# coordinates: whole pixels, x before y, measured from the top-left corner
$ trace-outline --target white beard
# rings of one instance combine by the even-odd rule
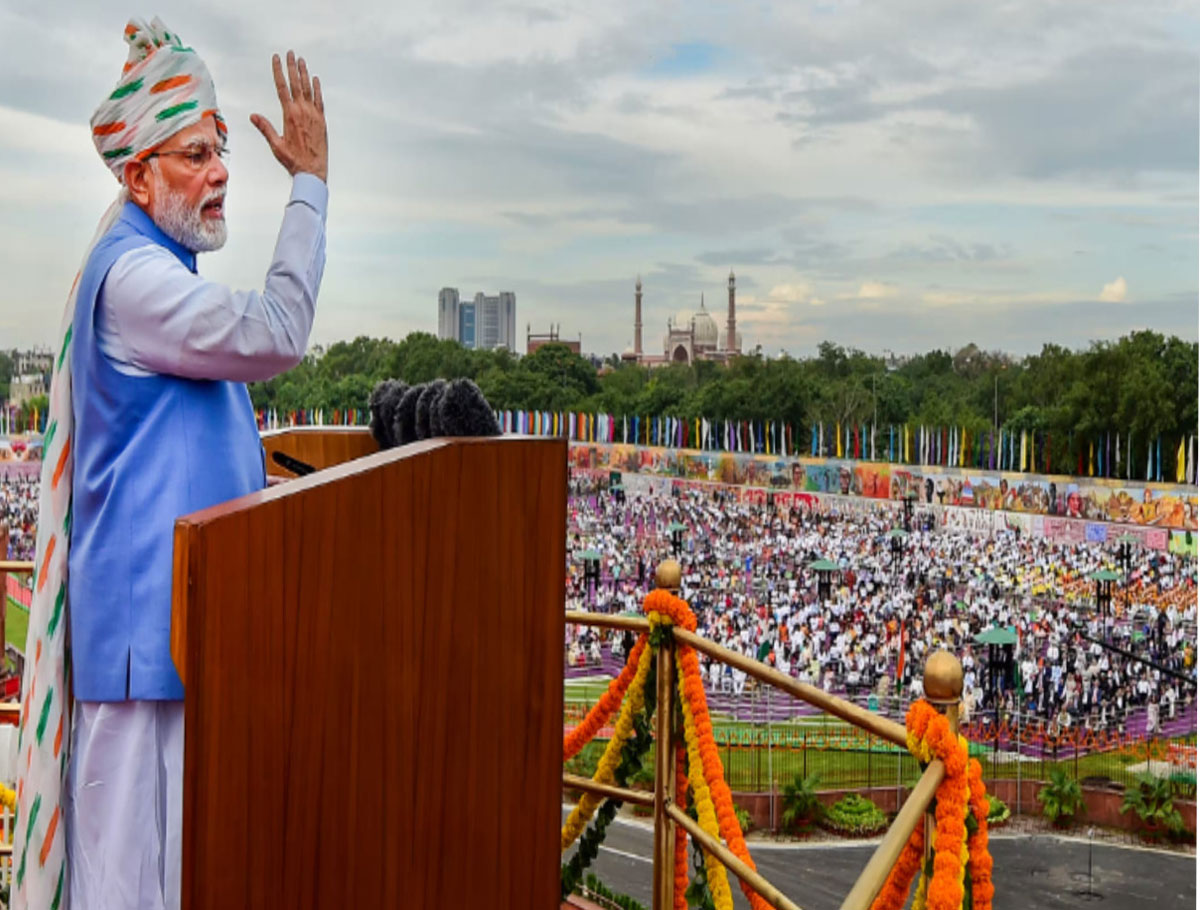
[[[184,196],[174,191],[159,177],[156,189],[158,204],[154,221],[163,232],[189,250],[195,253],[219,250],[226,243],[228,230],[224,219],[205,219],[201,208],[210,201],[224,196],[224,190],[215,191],[208,195],[194,208],[189,206]]]

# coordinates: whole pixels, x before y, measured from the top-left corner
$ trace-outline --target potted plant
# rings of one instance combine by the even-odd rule
[[[1011,817],[1011,811],[1007,804],[992,794],[988,794],[989,812],[988,810],[987,824],[989,828],[997,827],[1005,823]]]
[[[1174,807],[1174,786],[1168,778],[1161,778],[1148,774],[1138,774],[1135,783],[1126,788],[1121,807],[1121,813],[1134,812],[1144,824],[1143,834],[1150,839],[1179,836],[1185,828],[1180,811]]]
[[[823,814],[823,807],[817,794],[817,788],[820,779],[818,774],[811,774],[806,777],[798,774],[782,788],[783,810],[780,824],[785,832],[798,833],[808,833]]]
[[[827,809],[824,814],[823,826],[837,833],[849,836],[867,836],[886,829],[888,824],[886,815],[874,802],[856,793],[846,795]]]
[[[1054,825],[1064,827],[1072,822],[1082,809],[1084,805],[1082,789],[1079,782],[1060,769],[1054,769],[1051,773],[1050,780],[1037,794],[1038,801],[1042,803],[1044,816]]]
[[[736,817],[743,833],[747,835],[754,827],[754,823],[751,814],[741,806],[735,804],[734,808]]]

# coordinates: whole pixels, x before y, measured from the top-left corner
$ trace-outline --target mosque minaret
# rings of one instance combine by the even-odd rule
[[[663,341],[662,354],[647,353],[643,348],[642,320],[643,286],[639,275],[635,285],[634,344],[622,354],[622,360],[648,366],[657,366],[675,363],[691,364],[699,360],[725,361],[742,352],[742,340],[736,326],[736,279],[731,269],[728,279],[728,307],[726,324],[724,333],[719,332],[717,322],[706,308],[702,292],[698,311],[691,312],[684,310],[669,319]]]

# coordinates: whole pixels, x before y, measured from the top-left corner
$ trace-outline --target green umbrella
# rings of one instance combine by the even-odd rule
[[[1015,627],[1010,626],[1006,628],[996,627],[985,630],[977,635],[974,640],[977,644],[990,645],[1014,645],[1018,642]]]
[[[582,561],[599,561],[601,554],[595,550],[586,550],[578,553],[578,558]]]
[[[895,537],[904,538],[907,536],[907,532],[900,528],[894,528],[888,532],[886,536],[890,538],[897,538]]]
[[[826,559],[822,559],[809,564],[809,568],[816,571],[836,571],[840,569],[840,566],[836,563]]]
[[[669,532],[673,533],[676,531],[687,531],[687,526],[678,522],[674,522],[669,525],[668,530]]]
[[[1092,573],[1087,577],[1090,579],[1096,581],[1115,581],[1120,579],[1122,577],[1117,573],[1110,570],[1103,570]]]

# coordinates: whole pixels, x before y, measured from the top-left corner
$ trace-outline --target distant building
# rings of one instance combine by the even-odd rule
[[[527,341],[526,354],[533,354],[538,348],[551,343],[564,344],[575,354],[581,354],[581,336],[575,340],[567,340],[561,339],[559,333],[561,326],[551,325],[550,332],[546,334],[531,334],[531,327],[527,323]]]
[[[12,404],[20,406],[35,398],[48,395],[48,384],[45,374],[27,374],[15,375],[10,379],[9,399]]]
[[[48,349],[16,352],[13,359],[14,367],[9,389],[9,401],[13,404],[20,406],[36,397],[48,395],[51,374],[55,355]]]
[[[14,374],[50,374],[53,368],[54,354],[48,349],[36,349],[31,351],[17,352],[14,361]]]
[[[501,349],[516,350],[515,294],[511,292],[501,292],[495,296],[488,296],[479,291],[470,302],[461,301],[457,288],[444,288],[439,292],[438,309],[438,334],[440,339],[453,339],[472,349]]]
[[[459,297],[457,289],[451,288],[444,288],[439,292],[438,303],[438,339],[446,339],[459,340],[460,336],[459,323]]]
[[[742,352],[742,339],[736,325],[736,283],[732,270],[728,278],[728,306],[725,330],[721,333],[714,318],[705,307],[704,298],[702,293],[700,307],[696,312],[683,311],[667,321],[667,333],[663,337],[663,354],[646,353],[642,348],[642,284],[639,276],[635,288],[634,345],[622,354],[621,360],[647,366],[658,366],[674,363],[692,364],[700,359],[723,362]]]

